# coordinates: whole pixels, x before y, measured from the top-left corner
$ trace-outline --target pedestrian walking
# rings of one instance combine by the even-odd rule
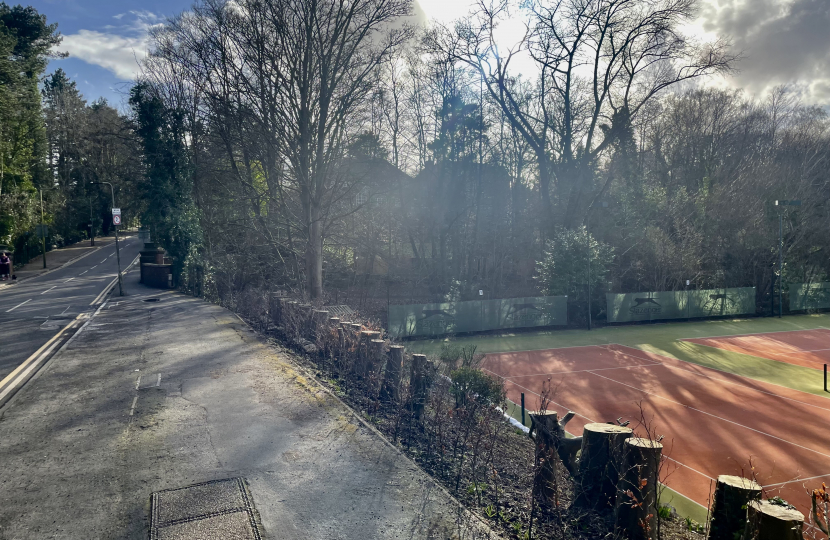
[[[4,281],[10,278],[11,272],[11,260],[6,252],[2,252],[0,255],[0,280]]]

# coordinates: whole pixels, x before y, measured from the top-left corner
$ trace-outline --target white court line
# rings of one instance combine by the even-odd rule
[[[635,390],[664,400],[711,417],[721,420],[746,429],[786,443],[805,450],[812,452],[830,459],[830,454],[826,454],[817,450],[812,449],[773,435],[744,425],[696,408],[659,395],[613,379],[595,373],[591,373],[596,376]]]
[[[675,341],[689,341],[697,339],[714,339],[727,338],[742,337],[760,335],[783,333],[802,332],[806,332],[818,330],[823,330],[828,331],[830,329],[823,327],[819,327],[811,329],[803,329],[779,331],[763,332],[741,334],[704,336],[700,337],[695,337],[679,338]]]
[[[830,473],[826,474],[806,478],[796,479],[784,482],[762,486],[763,488],[767,488],[772,487],[781,486],[792,483],[801,482],[817,479],[819,478],[830,477]]]
[[[693,371],[689,369],[678,366],[670,366],[666,364],[659,364],[665,367],[689,372],[689,373],[712,380],[731,384],[785,400],[791,401],[805,405],[825,411],[830,411],[830,409],[796,399],[765,391],[734,381],[714,377]],[[694,364],[702,368],[738,377],[746,378],[745,377],[712,367]],[[758,380],[761,383],[780,387],[792,391],[799,391],[774,383]],[[635,358],[645,360],[647,359],[628,353],[622,353]],[[680,362],[691,363],[671,357],[665,357]],[[624,345],[614,344],[615,345],[626,347]]]
[[[512,380],[525,377],[536,377],[549,375],[553,375],[599,371],[626,369],[637,367],[641,367],[662,366],[663,364],[659,362],[653,362],[648,364],[638,364],[627,366],[623,366],[604,368],[577,370],[532,374],[528,375],[506,376],[501,377],[508,380]]]
[[[29,299],[17,305],[6,311],[6,313],[8,313],[14,310],[31,301],[33,299]]]
[[[133,417],[134,413],[138,398],[138,396],[135,396],[133,401],[132,404],[129,415],[129,416]]]
[[[58,286],[54,286],[49,289],[40,293],[42,295],[52,290]]]
[[[135,389],[138,390],[140,385],[141,377],[140,375],[139,375],[136,382]]]
[[[606,343],[608,344],[595,345],[579,345],[573,346],[551,347],[536,349],[514,350],[505,351],[497,352],[482,353],[486,355],[486,356],[495,355],[512,354],[530,352],[537,352],[553,350],[572,349],[577,348],[581,348],[598,347],[602,348],[612,343]]]

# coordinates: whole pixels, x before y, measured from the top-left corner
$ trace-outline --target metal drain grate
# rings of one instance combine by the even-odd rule
[[[231,538],[243,540],[262,540],[261,524],[246,482],[243,478],[232,478],[201,483],[185,487],[154,492],[151,498],[151,540],[195,540],[221,538]]]

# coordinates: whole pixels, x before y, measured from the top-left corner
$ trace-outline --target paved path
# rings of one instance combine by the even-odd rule
[[[138,286],[135,270],[126,278],[128,298],[112,298],[68,347],[48,364],[0,413],[0,538],[147,538],[150,493],[228,477],[246,477],[268,539],[302,539],[483,538],[445,492],[306,375],[284,353],[265,344],[230,312],[201,300]]]

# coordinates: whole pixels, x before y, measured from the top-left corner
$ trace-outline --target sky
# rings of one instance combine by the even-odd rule
[[[718,84],[746,89],[749,95],[760,97],[774,85],[790,84],[801,93],[804,101],[830,107],[830,0],[702,0],[700,14],[693,26],[700,34],[729,36],[736,51],[743,53],[737,66],[738,72]],[[29,4],[47,17],[48,22],[57,22],[64,40],[59,50],[70,53],[70,58],[51,61],[49,71],[62,67],[77,84],[88,102],[103,96],[115,106],[124,107],[130,81],[138,69],[136,60],[146,53],[146,36],[149,28],[190,7],[192,0],[30,0]],[[425,18],[448,22],[466,14],[473,0],[417,0],[416,13]]]

